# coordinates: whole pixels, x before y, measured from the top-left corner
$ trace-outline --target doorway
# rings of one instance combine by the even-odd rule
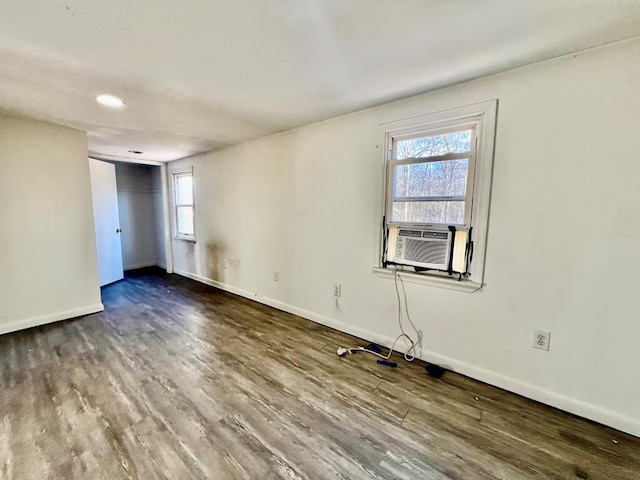
[[[167,253],[167,210],[165,198],[166,194],[166,167],[162,165],[146,165],[123,162],[89,159],[91,170],[92,191],[94,191],[94,218],[96,229],[96,242],[98,253],[101,286],[122,279],[125,271],[156,266],[168,270]]]

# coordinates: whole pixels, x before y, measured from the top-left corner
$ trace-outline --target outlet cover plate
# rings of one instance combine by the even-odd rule
[[[536,330],[534,332],[533,345],[532,343],[533,348],[549,351],[550,345],[550,331]]]

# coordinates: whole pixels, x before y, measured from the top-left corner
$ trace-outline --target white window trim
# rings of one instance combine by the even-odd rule
[[[399,275],[408,282],[428,285],[456,290],[471,292],[481,289],[484,285],[491,188],[493,169],[498,99],[495,99],[466,106],[385,123],[379,125],[379,138],[383,138],[380,171],[382,176],[380,201],[377,220],[378,232],[374,255],[375,261],[372,270],[376,275],[385,278],[393,278],[394,268],[383,268],[381,261],[383,242],[383,216],[387,214],[388,166],[391,160],[392,139],[397,135],[407,135],[413,130],[417,132],[427,130],[431,127],[437,128],[463,124],[469,120],[475,121],[475,117],[479,117],[477,136],[477,148],[476,161],[473,183],[473,196],[471,216],[472,220],[474,248],[471,275],[468,279],[458,280],[458,276],[450,277],[431,272],[419,273],[399,270]]]
[[[195,228],[196,220],[195,193],[195,182],[192,183],[193,187],[193,196],[192,201],[194,230],[194,234],[192,235],[178,233],[177,216],[177,210],[179,206],[177,202],[177,178],[182,175],[191,175],[193,182],[193,167],[188,167],[170,171],[171,185],[171,207],[172,225],[173,239],[191,242],[196,242]]]

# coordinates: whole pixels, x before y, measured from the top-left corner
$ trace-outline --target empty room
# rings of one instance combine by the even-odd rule
[[[0,480],[63,479],[472,479],[640,479],[640,293],[640,208],[635,197],[640,180],[640,3],[636,0],[272,0],[150,1],[6,0],[0,6]]]

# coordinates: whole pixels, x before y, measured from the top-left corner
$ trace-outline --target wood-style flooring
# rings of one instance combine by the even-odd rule
[[[148,270],[134,274],[103,290],[104,313],[0,336],[0,479],[9,479],[412,479],[640,479],[640,440],[448,371],[441,380],[428,377],[420,362],[406,363],[397,355],[398,369],[381,366],[366,353],[337,357],[335,348],[367,343],[300,318],[174,275]]]

